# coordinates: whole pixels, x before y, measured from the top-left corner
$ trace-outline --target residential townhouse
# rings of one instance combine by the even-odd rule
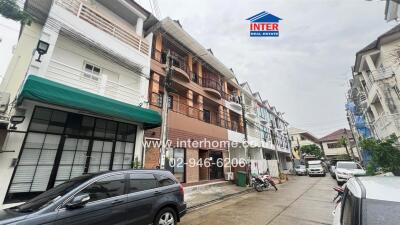
[[[246,82],[241,84],[242,90],[242,99],[245,113],[244,117],[246,122],[247,141],[249,145],[247,150],[249,159],[252,160],[252,172],[258,173],[266,172],[267,169],[272,174],[276,176],[279,175],[278,162],[280,162],[281,170],[288,170],[292,168],[291,164],[290,143],[287,129],[289,124],[283,119],[282,114],[283,113],[277,112],[276,108],[269,105],[268,101],[262,99],[258,91],[253,93],[248,83]],[[276,156],[276,150],[278,154]]]
[[[349,159],[353,159],[358,160],[359,158],[359,154],[357,150],[356,144],[352,134],[350,130],[343,128],[345,129],[339,129],[319,139],[319,141],[326,159],[331,160]],[[345,139],[346,145],[343,144],[342,139]]]
[[[294,158],[297,159],[301,159],[301,154],[302,154],[300,150],[301,147],[307,145],[315,145],[320,146],[319,139],[309,132],[305,130],[300,129],[293,127],[292,127],[288,129],[288,130],[291,142],[291,150]]]
[[[350,88],[348,92],[348,101],[346,107],[351,127],[357,128],[356,136],[360,136],[368,137],[371,135],[379,139],[383,139],[387,138],[392,134],[400,135],[400,91],[399,87],[400,39],[400,25],[398,25],[387,32],[381,35],[374,41],[358,52],[357,51],[355,63],[353,70],[353,78],[350,82]],[[370,131],[365,129],[369,127]]]
[[[34,20],[31,25],[23,26],[15,52],[2,83],[0,90],[10,97],[10,106],[2,115],[2,137],[4,143],[0,155],[0,205],[23,201],[51,188],[67,180],[85,173],[136,167],[142,163],[144,130],[161,125],[161,117],[158,112],[148,109],[148,91],[152,43],[153,35],[147,29],[158,21],[148,12],[131,0],[112,1],[100,0],[95,1],[75,0],[26,0],[25,10],[33,16]]]
[[[170,142],[165,155],[165,167],[173,172],[180,181],[187,184],[193,184],[213,180],[224,179],[224,175],[230,171],[229,162],[229,141],[243,141],[244,133],[241,107],[238,96],[240,96],[240,87],[237,83],[233,71],[220,62],[213,54],[211,50],[205,48],[184,30],[178,21],[166,18],[153,28],[154,33],[151,66],[151,76],[149,90],[149,101],[152,109],[161,111],[165,83],[168,82],[170,91],[168,96],[167,133],[167,138]],[[155,168],[160,165],[160,150],[158,145],[151,145],[146,148],[145,168]],[[160,141],[161,128],[146,130],[146,141]],[[167,54],[171,57],[171,80],[166,82]],[[205,161],[210,162],[209,166],[205,165]]]
[[[172,59],[171,64],[172,73],[169,85],[171,90],[168,97],[167,138],[169,142],[166,153],[165,166],[177,176],[181,182],[192,185],[198,183],[222,179],[229,172],[234,172],[245,169],[241,163],[249,160],[276,160],[269,124],[273,123],[276,130],[278,155],[283,163],[284,170],[288,168],[286,161],[290,160],[289,140],[287,134],[287,123],[275,109],[264,103],[259,96],[244,85],[239,85],[233,70],[228,68],[215,57],[210,49],[206,49],[187,33],[178,21],[166,18],[153,28],[154,32],[151,69],[151,77],[149,89],[149,99],[151,108],[161,112],[164,87],[167,78],[166,71],[168,53]],[[160,166],[160,146],[153,143],[159,143],[161,135],[161,128],[146,130],[146,139],[148,144],[145,159],[145,168],[155,168]],[[206,144],[200,145],[203,140],[218,144],[211,146]],[[211,166],[203,165],[205,160],[210,160]],[[222,167],[217,165],[218,161],[227,162]],[[245,143],[256,144],[247,148]],[[264,118],[263,123],[259,122],[259,117]],[[175,162],[183,162],[179,166]],[[265,150],[261,149],[264,142]],[[260,131],[264,128],[264,133]],[[261,105],[264,110],[260,109]]]

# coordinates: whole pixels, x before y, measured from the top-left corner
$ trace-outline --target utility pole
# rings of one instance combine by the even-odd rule
[[[165,169],[166,146],[167,138],[167,125],[169,105],[168,104],[169,95],[168,94],[171,84],[171,75],[172,71],[171,66],[171,60],[170,51],[168,50],[166,58],[166,66],[165,70],[166,74],[163,86],[162,107],[162,118],[161,131],[161,135],[160,142],[161,140],[160,159],[160,169]]]
[[[271,130],[272,142],[274,145],[275,155],[277,160],[279,176],[279,180],[280,180],[281,172],[282,174],[281,169],[281,165],[279,156],[277,147],[276,138],[276,133],[273,121],[271,119]]]
[[[241,96],[240,101],[240,103],[242,107],[242,115],[244,131],[244,142],[243,147],[245,151],[246,160],[247,166],[246,171],[247,169],[248,183],[250,186],[251,184],[251,165],[250,156],[248,148],[248,142],[247,125],[246,114],[246,110],[243,98]]]

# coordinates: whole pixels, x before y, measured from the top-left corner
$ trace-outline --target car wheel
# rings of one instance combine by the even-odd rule
[[[154,220],[153,225],[176,225],[177,223],[177,218],[175,210],[174,210],[171,208],[167,207],[158,212],[158,213]]]

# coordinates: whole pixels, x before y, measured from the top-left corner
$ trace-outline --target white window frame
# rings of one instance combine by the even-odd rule
[[[84,61],[83,66],[83,77],[91,80],[96,82],[100,82],[102,77],[103,69],[99,66],[93,63],[86,61]],[[86,70],[87,65],[92,66],[92,70],[90,72]],[[97,75],[94,71],[95,68],[97,68],[99,69],[99,73]]]

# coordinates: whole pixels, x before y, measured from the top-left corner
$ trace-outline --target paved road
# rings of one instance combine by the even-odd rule
[[[220,203],[205,207],[192,212],[186,215],[182,220],[180,225],[193,225],[202,224],[223,225],[227,224],[236,225],[307,225],[332,224],[332,212],[334,206],[332,202],[335,193],[331,188],[337,184],[328,174],[326,177],[311,177],[306,176],[300,177],[293,177],[287,183],[280,185],[277,192],[271,190],[259,193],[255,192],[227,200]]]

